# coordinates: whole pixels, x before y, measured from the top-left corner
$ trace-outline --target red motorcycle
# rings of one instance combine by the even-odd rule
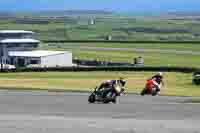
[[[155,96],[159,94],[160,92],[160,87],[157,83],[156,84],[154,80],[150,79],[151,80],[147,80],[145,87],[141,92],[140,94],[143,96],[146,95],[150,95]]]

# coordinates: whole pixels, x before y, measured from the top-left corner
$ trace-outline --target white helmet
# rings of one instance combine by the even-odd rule
[[[158,72],[157,75],[162,76],[163,76],[163,73],[162,72]]]

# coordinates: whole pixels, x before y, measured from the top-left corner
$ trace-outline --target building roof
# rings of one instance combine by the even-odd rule
[[[40,50],[36,50],[34,51],[11,51],[7,54],[10,56],[21,57],[42,57],[46,56],[55,55],[67,53],[70,53],[66,51],[50,51]]]
[[[6,39],[0,40],[0,43],[38,43],[41,41],[33,39],[26,38],[24,39]]]
[[[25,33],[23,34],[27,33],[31,34],[35,33],[31,31],[19,30],[1,30],[0,33],[1,34],[14,33]]]

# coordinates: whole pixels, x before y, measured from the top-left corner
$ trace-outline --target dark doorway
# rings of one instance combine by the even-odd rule
[[[19,58],[18,61],[18,66],[20,67],[24,67],[25,65],[25,59]]]
[[[11,59],[10,57],[10,63],[11,65],[15,65],[14,62],[15,64],[13,56]]]

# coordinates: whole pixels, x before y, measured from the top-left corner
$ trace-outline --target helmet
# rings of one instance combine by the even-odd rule
[[[163,79],[163,73],[162,72],[159,72],[153,77],[157,78],[155,79],[159,81]]]
[[[159,76],[163,76],[163,73],[162,72],[158,72],[157,75]]]
[[[158,77],[163,78],[163,73],[162,72],[158,72],[154,77],[160,78]]]
[[[123,86],[125,86],[126,82],[127,81],[123,78],[121,77],[120,76],[119,81],[122,85]]]

